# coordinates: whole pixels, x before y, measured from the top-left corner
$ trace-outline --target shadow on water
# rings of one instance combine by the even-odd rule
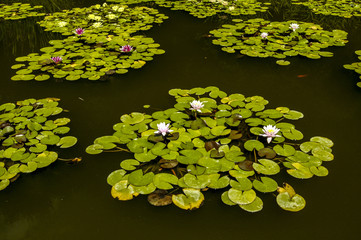
[[[184,12],[159,9],[171,18],[143,34],[154,38],[166,52],[147,64],[144,68],[131,71],[125,75],[111,77],[104,81],[93,82],[82,80],[75,82],[58,82],[51,80],[43,82],[13,82],[9,79],[16,72],[9,68],[15,63],[15,57],[38,51],[50,38],[58,36],[42,31],[31,18],[24,20],[26,28],[15,22],[0,22],[1,34],[0,42],[1,102],[9,102],[27,98],[57,97],[62,99],[61,106],[70,111],[62,115],[71,118],[71,135],[78,136],[79,142],[75,147],[61,153],[64,157],[83,156],[83,161],[77,165],[68,165],[58,161],[46,169],[24,176],[0,193],[0,240],[91,239],[232,239],[352,239],[361,234],[359,226],[361,209],[360,204],[361,193],[359,188],[361,163],[358,152],[360,147],[361,89],[356,87],[357,75],[343,68],[343,64],[355,62],[354,50],[361,49],[358,18],[345,20],[343,25],[334,18],[313,15],[303,7],[305,14],[293,14],[293,7],[285,2],[281,9],[271,9],[272,16],[267,18],[278,21],[292,19],[305,21],[313,18],[318,25],[324,23],[327,27],[343,29],[349,32],[349,43],[344,47],[336,47],[329,50],[335,53],[335,57],[316,60],[295,57],[290,59],[291,65],[284,67],[276,65],[276,59],[258,59],[222,52],[219,47],[211,44],[211,39],[207,37],[209,31],[230,20],[214,18],[202,20],[193,17]],[[113,133],[112,125],[120,121],[119,117],[123,114],[135,111],[144,111],[142,105],[149,104],[155,108],[170,108],[174,102],[167,92],[172,88],[206,87],[211,85],[217,86],[228,93],[242,93],[247,96],[260,95],[270,101],[270,107],[285,106],[303,112],[306,116],[295,125],[304,133],[306,140],[315,135],[324,136],[334,140],[335,161],[325,164],[331,173],[327,177],[308,180],[299,180],[285,176],[285,181],[289,182],[307,201],[307,207],[299,213],[285,212],[278,207],[272,195],[262,195],[265,207],[260,213],[250,214],[237,207],[225,206],[220,199],[221,192],[207,192],[205,203],[198,211],[188,212],[174,207],[156,208],[149,205],[144,196],[128,202],[122,202],[112,199],[106,177],[112,171],[119,168],[120,160],[133,157],[126,153],[114,154],[88,155],[83,151],[97,137]],[[75,6],[86,1],[63,1],[62,8]],[[3,31],[13,31],[12,35],[6,36]]]

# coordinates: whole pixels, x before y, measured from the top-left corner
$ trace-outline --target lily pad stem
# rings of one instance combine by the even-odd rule
[[[258,161],[257,160],[256,151],[257,150],[253,149],[254,157],[255,162],[257,163]]]

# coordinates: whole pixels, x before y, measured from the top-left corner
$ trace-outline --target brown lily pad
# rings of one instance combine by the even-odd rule
[[[246,171],[250,171],[254,170],[253,167],[253,161],[247,160],[245,160],[239,163],[238,164],[239,168]]]
[[[160,163],[160,167],[167,169],[170,169],[176,167],[178,165],[178,161],[176,160],[170,160],[162,159],[158,162]]]
[[[164,190],[159,190],[159,189],[148,195],[147,199],[150,204],[154,206],[165,206],[169,205],[173,203],[172,200],[172,195],[168,195],[168,192]]]
[[[263,148],[258,151],[258,155],[261,157],[264,157],[268,159],[274,159],[272,158],[276,157],[276,153],[273,149],[269,148]]]
[[[209,151],[213,149],[216,149],[218,152],[218,150],[220,146],[220,144],[218,142],[214,141],[209,141],[205,143],[205,147],[207,151]]]

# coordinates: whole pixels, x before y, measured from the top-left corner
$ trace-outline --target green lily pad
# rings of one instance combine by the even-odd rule
[[[277,182],[274,180],[268,177],[261,177],[261,181],[257,180],[257,179],[253,181],[253,185],[255,189],[261,192],[267,193],[268,192],[273,192],[277,190],[278,186]]]
[[[170,184],[177,185],[178,181],[178,178],[175,176],[171,174],[165,173],[159,173],[155,175],[153,181],[154,185],[159,189],[168,190],[173,188],[174,187]]]
[[[262,174],[269,175],[274,175],[280,172],[280,168],[278,164],[275,162],[271,160],[265,159],[259,159],[258,162],[260,163],[253,163],[253,166],[254,170]]]
[[[245,149],[249,151],[253,151],[253,149],[257,150],[258,151],[261,149],[265,148],[264,147],[263,143],[257,140],[249,140],[245,142],[244,147]]]
[[[72,136],[65,136],[67,137],[62,137],[56,145],[59,146],[61,147],[59,148],[68,148],[74,146],[77,142],[77,138]]]
[[[256,193],[252,189],[244,191],[242,191],[235,189],[231,188],[228,192],[228,196],[231,201],[237,204],[242,205],[249,204],[253,202],[256,198]]]
[[[248,212],[254,213],[257,212],[261,211],[263,208],[263,201],[258,197],[256,197],[256,198],[252,203],[243,205],[239,205],[242,209]]]
[[[131,171],[136,169],[137,168],[135,167],[140,165],[140,162],[136,160],[132,159],[127,159],[129,160],[123,160],[120,165],[124,170],[126,170]]]
[[[130,173],[128,179],[129,183],[135,186],[145,186],[153,182],[154,174],[153,172],[150,172],[143,175],[143,171],[140,169],[137,170]]]
[[[199,208],[202,203],[204,200],[204,195],[197,189],[196,189],[187,188],[183,189],[184,194],[173,195],[172,198],[173,203],[180,208],[186,210],[193,210]]]
[[[291,198],[288,192],[283,192],[279,194],[276,196],[277,204],[283,209],[289,211],[296,212],[301,210],[305,207],[306,203],[303,197],[297,194],[295,195]]]

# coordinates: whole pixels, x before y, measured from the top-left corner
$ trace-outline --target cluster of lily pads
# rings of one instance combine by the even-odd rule
[[[351,18],[352,16],[356,16],[360,17],[361,15],[361,2],[358,0],[292,0],[292,4],[302,5],[307,7],[315,13],[317,14],[330,15],[342,17],[347,18]]]
[[[269,3],[260,2],[256,0],[241,0],[243,1],[231,0],[228,1],[224,0],[178,0],[174,1],[168,0],[133,0],[129,1],[125,0],[107,0],[110,2],[115,2],[123,4],[133,4],[138,3],[149,2],[153,1],[160,6],[165,7],[171,8],[173,10],[181,10],[189,12],[193,16],[200,18],[205,18],[214,15],[218,13],[225,13],[233,15],[253,15],[259,12],[263,12],[267,11]]]
[[[82,78],[90,80],[97,80],[106,74],[123,74],[127,72],[129,68],[137,69],[145,65],[147,61],[153,60],[153,55],[162,54],[166,51],[159,49],[160,44],[154,43],[153,38],[148,38],[142,35],[132,35],[133,33],[150,29],[153,23],[159,23],[167,18],[164,14],[159,14],[157,10],[145,7],[138,7],[130,8],[127,6],[112,4],[114,5],[95,5],[88,8],[76,8],[72,10],[59,13],[55,13],[46,17],[40,24],[50,31],[59,32],[69,37],[62,40],[53,40],[49,42],[52,46],[41,48],[42,54],[32,53],[26,56],[16,58],[17,61],[22,63],[11,66],[17,70],[16,75],[11,78],[15,81],[24,80],[32,80],[43,81],[48,79],[52,76],[55,78],[65,78],[66,80],[73,81]]]
[[[84,29],[84,34],[88,33],[96,37],[95,35],[106,36],[110,34],[115,35],[120,35],[124,33],[136,33],[134,32],[149,30],[153,25],[151,24],[161,23],[168,17],[163,14],[160,14],[158,10],[146,7],[128,7],[127,5],[113,4],[105,4],[101,5],[97,4],[86,8],[76,8],[69,10],[65,10],[47,16],[41,21],[38,23],[47,31],[58,32],[68,36],[74,35],[75,29],[80,28]]]
[[[263,207],[263,203],[256,193],[278,193],[276,200],[280,207],[289,211],[298,211],[304,208],[305,204],[303,197],[297,194],[289,184],[279,184],[273,177],[283,170],[295,178],[306,179],[316,176],[327,176],[329,171],[321,164],[334,159],[331,148],[334,142],[324,137],[312,137],[310,141],[300,142],[304,136],[291,122],[303,117],[303,113],[284,107],[273,109],[265,109],[268,101],[260,96],[246,97],[240,93],[229,95],[215,87],[195,88],[189,90],[171,89],[168,94],[175,97],[176,103],[172,108],[161,111],[156,111],[150,114],[135,112],[121,116],[121,122],[112,126],[115,131],[112,135],[99,137],[85,151],[90,154],[123,151],[134,154],[132,158],[124,160],[120,163],[120,169],[113,171],[106,180],[112,186],[111,195],[120,200],[130,200],[139,195],[148,195],[148,201],[154,206],[164,206],[172,203],[183,209],[196,209],[201,205],[204,199],[203,191],[211,189],[223,189],[221,200],[228,205],[238,205],[243,209],[250,212],[260,211]]]
[[[13,3],[12,5],[0,4],[0,21],[1,19],[8,20],[14,20],[23,19],[29,17],[43,16],[46,14],[44,13],[35,12],[39,9],[44,8],[41,6],[33,6],[33,8],[30,4],[24,3]]]
[[[332,46],[344,46],[347,42],[347,32],[340,30],[327,31],[323,30],[321,26],[311,23],[293,21],[279,22],[272,22],[258,18],[245,21],[238,19],[234,19],[235,24],[228,24],[222,25],[222,28],[214,30],[210,32],[215,38],[213,44],[222,46],[222,50],[232,54],[238,51],[242,54],[252,57],[259,57],[263,58],[270,57],[281,59],[291,56],[295,56],[299,55],[313,59],[318,59],[322,57],[332,57],[334,53],[320,50]],[[278,60],[276,64],[283,65],[287,65],[291,62],[283,60]]]
[[[21,173],[30,173],[39,168],[46,167],[58,159],[58,153],[54,151],[55,147],[64,148],[69,148],[76,144],[77,138],[70,136],[60,136],[68,133],[70,128],[66,126],[71,120],[68,118],[54,118],[53,116],[60,114],[63,110],[58,104],[59,99],[50,98],[44,99],[28,99],[15,103],[7,103],[0,105],[0,190],[6,188],[12,181],[16,180]]]
[[[361,62],[355,62],[351,64],[346,64],[345,63],[344,68],[351,70],[353,70],[357,73],[361,75],[361,67]],[[358,59],[361,60],[361,50],[358,50],[354,52],[358,55]],[[361,88],[361,82],[359,82],[358,81],[357,86]],[[361,77],[360,75],[360,80],[361,78]]]

